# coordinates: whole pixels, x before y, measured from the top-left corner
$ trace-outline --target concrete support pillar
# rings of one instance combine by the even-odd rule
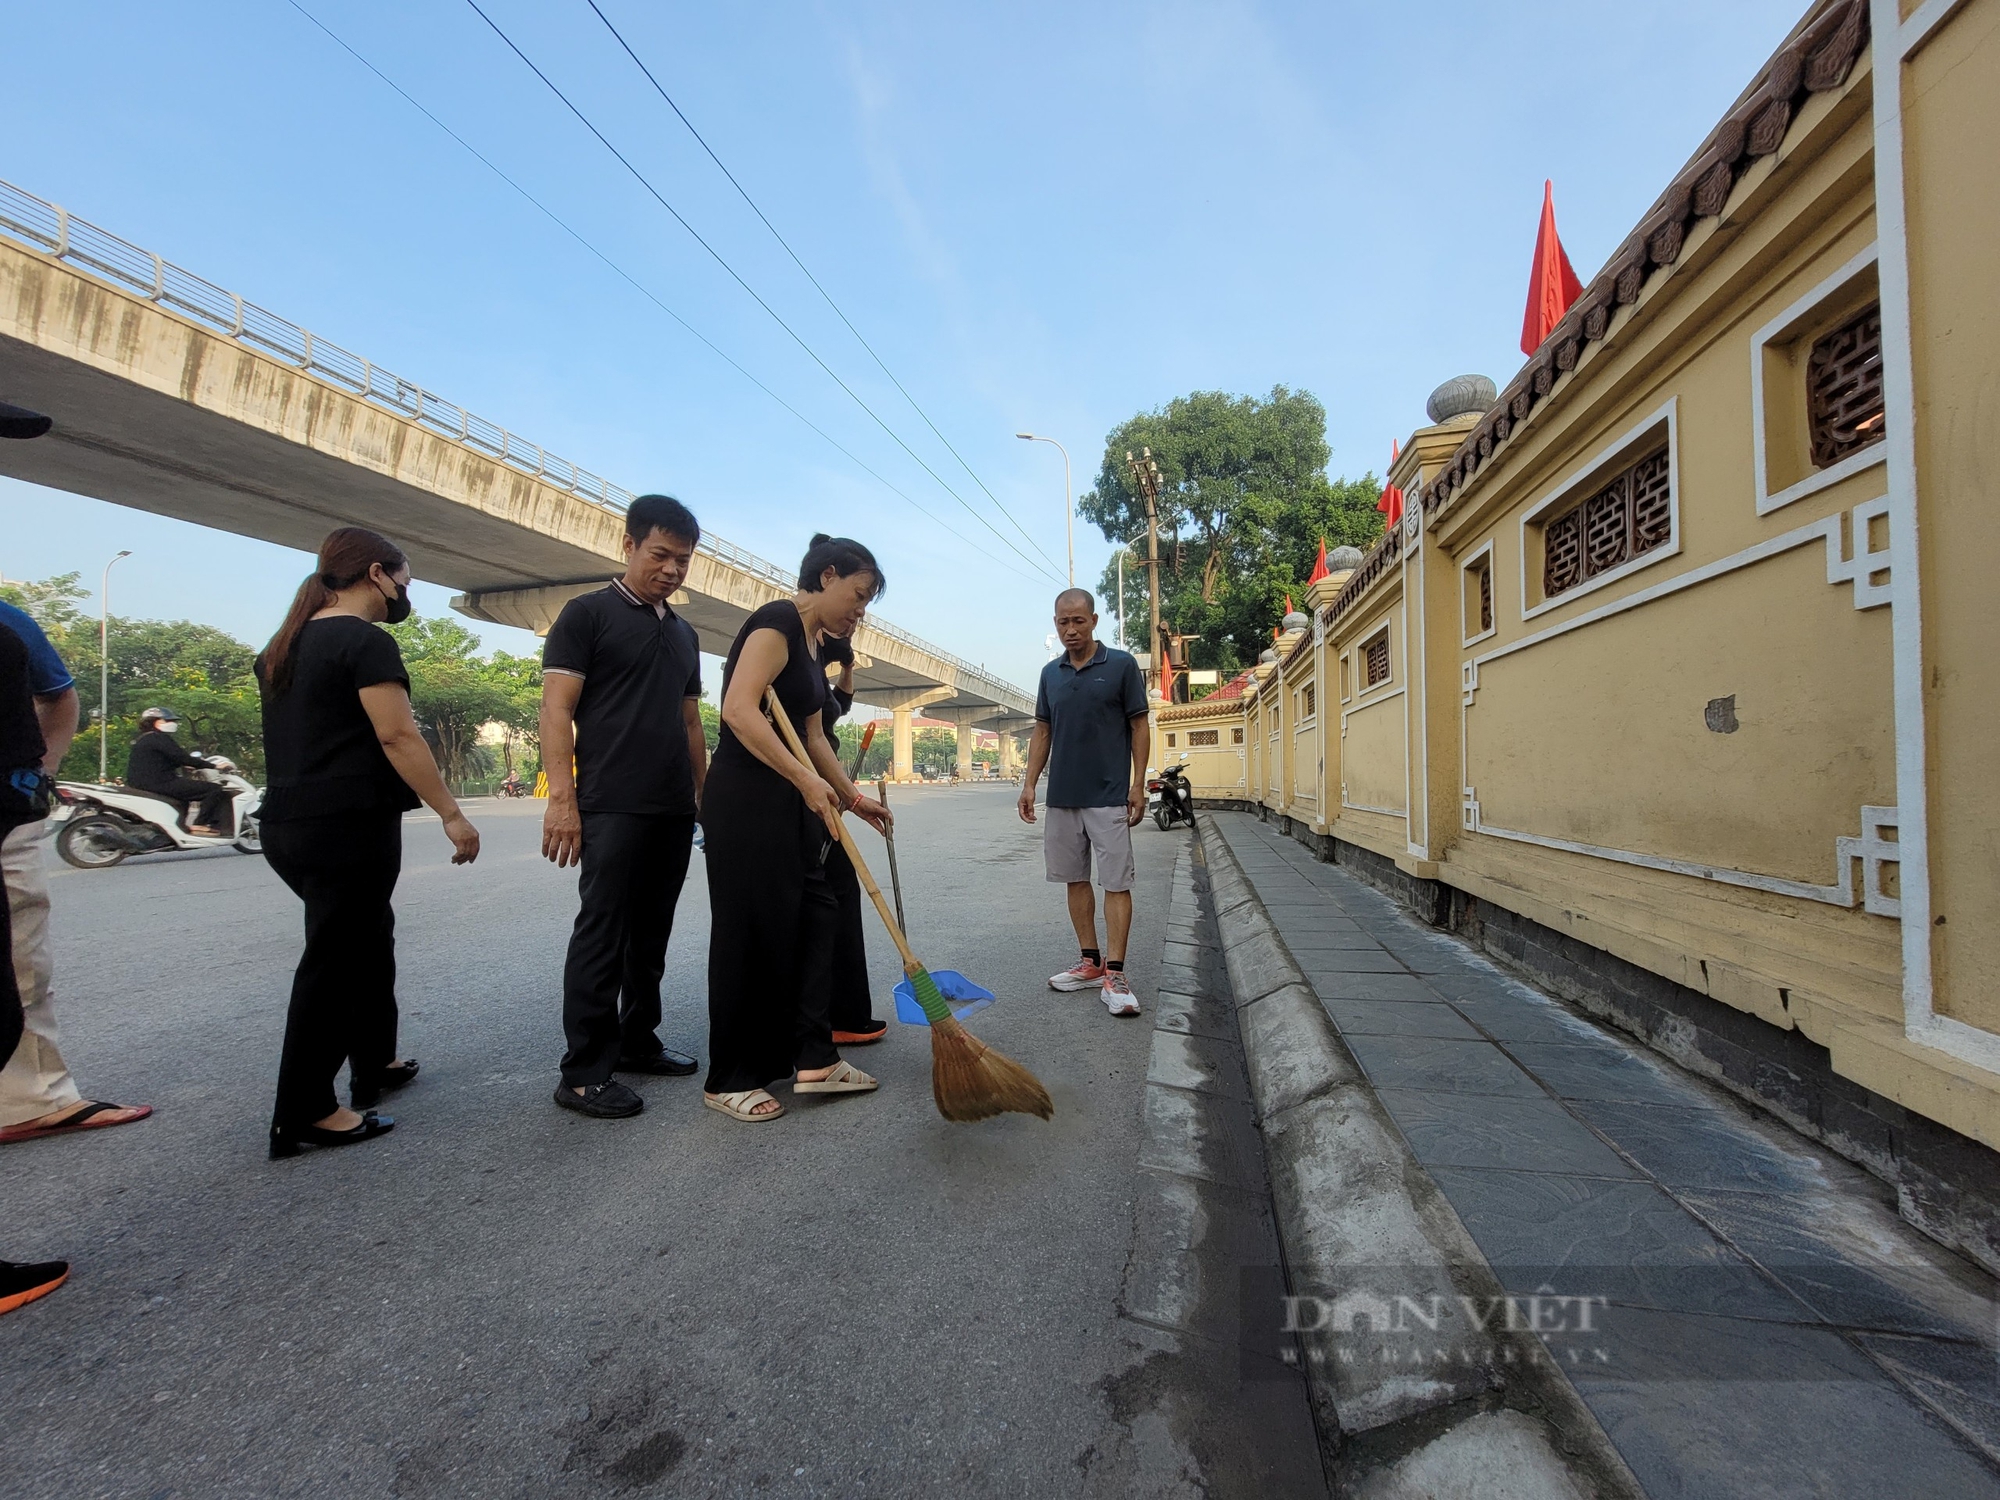
[[[974,765],[973,754],[976,744],[976,720],[992,716],[988,709],[958,709],[946,711],[945,716],[951,719],[955,726],[956,776],[961,783],[970,780]]]
[[[900,784],[914,780],[913,735],[913,716],[927,707],[955,696],[955,689],[941,686],[936,688],[871,692],[867,701],[890,709],[892,724],[892,779]]]
[[[900,784],[914,779],[912,722],[914,710],[907,706],[892,709],[892,779]]]
[[[998,736],[999,752],[999,768],[1003,777],[1010,780],[1016,779],[1022,771],[1017,738],[1012,732],[1001,731]]]

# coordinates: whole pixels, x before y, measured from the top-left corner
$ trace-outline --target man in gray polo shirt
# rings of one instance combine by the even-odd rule
[[[1035,823],[1035,789],[1045,765],[1049,771],[1044,842],[1047,880],[1067,885],[1068,908],[1081,951],[1080,962],[1049,980],[1051,988],[1066,991],[1096,988],[1113,1016],[1134,1016],[1141,1012],[1124,973],[1135,873],[1130,831],[1143,817],[1146,801],[1145,771],[1151,745],[1144,678],[1131,654],[1106,648],[1094,638],[1098,620],[1092,595],[1072,588],[1057,596],[1054,622],[1065,653],[1045,666],[1041,675],[1033,734],[1018,809],[1023,821]],[[1106,941],[1099,950],[1091,866],[1095,855],[1097,881],[1105,890]]]

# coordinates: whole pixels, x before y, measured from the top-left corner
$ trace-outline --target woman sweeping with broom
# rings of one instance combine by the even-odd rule
[[[702,810],[712,922],[709,962],[710,1068],[703,1095],[706,1106],[745,1122],[776,1119],[785,1109],[766,1086],[789,1076],[796,1094],[874,1091],[876,1080],[840,1059],[831,1037],[831,972],[838,908],[824,865],[843,811],[853,811],[879,830],[887,827],[887,810],[855,790],[825,736],[820,716],[829,690],[814,644],[822,633],[849,637],[885,584],[872,552],[855,541],[816,535],[802,563],[795,598],[762,607],[746,620],[725,661],[721,735],[704,790]],[[812,765],[795,756],[763,710],[767,688],[773,691]]]

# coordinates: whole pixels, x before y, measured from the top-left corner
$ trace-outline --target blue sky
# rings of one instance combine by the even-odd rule
[[[1115,423],[1193,389],[1308,388],[1327,405],[1335,475],[1379,471],[1437,383],[1462,371],[1511,375],[1543,177],[1553,177],[1565,247],[1587,281],[1794,23],[1804,0],[1548,0],[1539,4],[658,5],[598,0],[695,124],[972,467],[1059,566],[1063,557],[1061,462],[1054,449],[1013,439],[1025,427],[1063,439],[1086,489]],[[458,0],[300,1],[667,304],[936,518],[923,516],[724,364],[281,0],[9,6],[10,86],[0,97],[1,176],[636,490],[672,490],[718,535],[787,564],[819,528],[871,541],[891,578],[883,615],[1024,685],[1039,667],[1054,584],[1026,568],[853,404]],[[985,519],[1023,543],[849,335],[580,0],[481,0],[489,11],[767,300]],[[261,642],[307,566],[298,553],[0,479],[0,572],[15,579],[79,569],[93,586],[111,550],[134,550],[113,576],[117,612],[201,620]],[[1094,583],[1110,547],[1087,525],[1077,535],[1078,581]],[[532,636],[481,626],[489,644],[530,650]],[[445,591],[418,588],[419,609],[441,613]]]

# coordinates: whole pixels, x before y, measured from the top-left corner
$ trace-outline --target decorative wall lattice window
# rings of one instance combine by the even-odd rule
[[[1463,568],[1462,606],[1464,634],[1469,641],[1489,634],[1493,628],[1493,554],[1488,548]]]
[[[1389,680],[1391,673],[1388,636],[1386,629],[1370,640],[1364,647],[1364,685],[1371,688]]]
[[[1817,339],[1811,347],[1807,371],[1808,415],[1812,463],[1824,469],[1883,438],[1884,430],[1880,304],[1871,304],[1839,327]]]
[[[1231,731],[1231,743],[1234,745],[1240,745],[1244,743],[1245,737],[1243,728],[1239,727],[1234,727]]]
[[[1636,462],[1588,499],[1544,526],[1544,597],[1553,597],[1669,541],[1672,528],[1670,469],[1665,448]],[[1490,624],[1490,585],[1486,604]]]
[[[1190,747],[1214,747],[1219,745],[1219,730],[1197,730],[1189,732],[1188,738]]]
[[[1170,732],[1166,736],[1166,743],[1168,748],[1176,748],[1176,737],[1174,733]]]
[[[1302,694],[1302,718],[1312,718],[1316,713],[1316,685],[1310,684],[1304,687]]]

